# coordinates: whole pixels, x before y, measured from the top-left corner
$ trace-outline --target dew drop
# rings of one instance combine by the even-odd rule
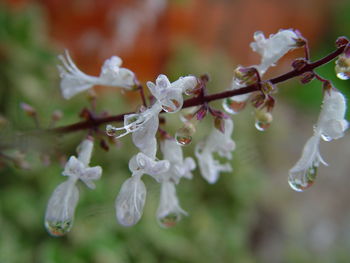
[[[256,117],[255,124],[255,128],[260,131],[266,131],[271,125],[273,118],[271,113],[267,112],[258,111],[255,113]]]
[[[177,143],[182,146],[189,145],[192,141],[192,136],[195,132],[195,128],[193,124],[189,122],[188,122],[184,124],[185,125],[176,131],[175,138]]]
[[[70,231],[73,225],[73,221],[72,220],[58,221],[51,221],[47,220],[46,222],[45,220],[45,226],[50,235],[57,237],[63,236],[64,235]]]
[[[298,192],[302,192],[310,187],[314,184],[317,174],[317,166],[313,166],[309,168],[303,177],[304,178],[301,178],[293,176],[289,176],[288,182],[291,188],[296,191]]]
[[[175,135],[176,141],[179,145],[184,146],[189,145],[192,141],[192,136],[186,135],[184,134],[180,131],[178,131]]]
[[[337,72],[336,76],[340,79],[343,80],[349,80],[350,78],[350,71],[348,72]]]
[[[257,120],[255,123],[255,126],[257,130],[261,131],[265,131],[270,127],[271,123],[260,121]]]
[[[174,227],[180,219],[180,216],[178,214],[174,213],[171,213],[161,218],[159,221],[161,225],[162,226],[167,228],[172,227]]]
[[[225,98],[223,102],[223,106],[224,110],[230,114],[236,114],[242,110],[243,110],[246,105],[246,101],[236,101],[231,98]]]
[[[332,141],[332,137],[322,133],[321,136],[323,140],[327,142]]]
[[[109,136],[116,136],[117,134],[117,132],[115,128],[111,125],[107,125],[106,128],[106,134]]]

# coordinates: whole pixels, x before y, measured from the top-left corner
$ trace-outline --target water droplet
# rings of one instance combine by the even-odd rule
[[[58,237],[64,235],[70,231],[73,225],[73,221],[71,220],[67,220],[63,221],[45,221],[45,226],[50,235]]]
[[[349,80],[350,78],[350,71],[346,72],[337,72],[337,74],[336,74],[339,79],[344,80]]]
[[[291,176],[290,174],[288,181],[289,184],[292,189],[298,192],[302,192],[310,187],[314,184],[317,174],[317,166],[312,166],[305,172],[304,176],[303,174],[301,179],[297,176]]]
[[[192,141],[192,136],[195,132],[195,127],[192,123],[188,122],[184,124],[184,126],[179,129],[178,130],[175,135],[176,142],[180,145],[182,146],[189,145]]]
[[[106,134],[109,136],[116,136],[117,134],[117,130],[111,125],[107,125],[106,128]]]
[[[256,117],[255,126],[257,130],[262,131],[266,131],[271,125],[273,118],[271,113],[267,112],[256,111]]]
[[[323,134],[322,132],[321,136],[323,140],[327,142],[332,141],[332,137],[331,137],[326,134]]]
[[[260,121],[256,121],[255,124],[256,129],[260,131],[265,131],[270,127],[271,123],[264,122]]]
[[[232,98],[225,98],[223,102],[223,106],[224,110],[230,114],[236,114],[242,110],[243,110],[246,105],[246,101],[237,101]]]
[[[162,226],[167,228],[175,226],[180,219],[180,218],[179,214],[173,213],[171,213],[161,218],[159,221]]]
[[[343,54],[344,55],[339,56],[338,60],[336,62],[335,71],[338,78],[342,80],[346,80],[350,79],[350,58],[349,58]]]
[[[180,131],[178,131],[175,136],[176,140],[177,143],[182,146],[189,145],[192,141],[192,136],[186,135],[185,135]]]
[[[164,105],[162,105],[162,109],[166,112],[171,113],[177,111],[181,105],[181,104],[178,100],[174,99],[169,100],[172,102],[174,106],[172,107]]]

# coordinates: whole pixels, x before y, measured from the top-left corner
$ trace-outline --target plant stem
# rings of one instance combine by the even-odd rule
[[[239,89],[233,90],[228,90],[223,92],[210,95],[201,96],[192,98],[185,100],[182,108],[186,108],[201,105],[212,101],[226,98],[249,93],[259,90],[259,84],[257,83]],[[286,73],[271,79],[267,80],[273,84],[277,84],[301,75],[306,72],[313,71],[314,69],[326,64],[342,54],[346,46],[345,44],[337,49],[326,56],[312,63],[307,64],[305,67],[300,70],[295,69]],[[114,122],[119,122],[123,121],[125,115],[133,113],[134,112],[131,112],[107,117],[96,118],[92,120],[83,121],[69,125],[56,128],[48,130],[58,133],[67,133],[91,128],[96,127],[103,124]]]

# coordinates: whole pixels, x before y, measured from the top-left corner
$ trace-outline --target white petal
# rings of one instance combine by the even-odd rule
[[[59,58],[64,66],[57,66],[60,73],[61,79],[61,86],[60,84],[62,94],[65,99],[69,99],[75,95],[81,92],[89,89],[98,82],[98,78],[91,76],[87,75],[78,69],[70,57],[68,52],[66,51],[64,56],[60,55]]]
[[[139,150],[150,157],[154,159],[156,155],[157,147],[157,143],[156,136],[155,138],[158,128],[159,124],[159,120],[158,115],[151,117],[148,121],[143,124],[141,128],[136,131],[132,134],[132,139],[135,146],[139,148]]]
[[[200,152],[199,148],[196,147],[195,154],[197,158],[202,177],[207,180],[210,184],[214,184],[218,179],[221,172],[228,172],[232,171],[232,170],[231,166],[227,163],[228,164],[221,164],[213,158],[212,153],[213,152],[205,151]]]
[[[73,224],[74,214],[77,203],[79,198],[79,194],[78,190],[75,185],[75,180],[70,179],[65,182],[61,183],[54,191],[52,195],[49,200],[46,211],[45,216],[45,225],[50,234],[55,236],[59,236],[63,235],[67,232],[69,232]]]
[[[80,178],[79,177],[82,173],[85,167],[83,163],[78,160],[75,156],[71,156],[66,164],[63,172],[61,173],[65,176],[68,176],[76,178]]]
[[[255,42],[251,43],[251,47],[254,51],[259,53],[262,57],[261,64],[257,67],[260,74],[264,74],[267,69],[275,63],[290,50],[296,47],[296,40],[299,38],[295,31],[288,29],[290,30],[280,30],[278,33],[270,35],[268,39],[265,38],[262,32],[255,32],[254,37]]]
[[[320,155],[319,150],[319,145],[320,139],[319,135],[316,134],[311,137],[306,143],[303,150],[301,157],[294,166],[290,169],[290,173],[295,173],[308,170],[310,167],[315,166],[317,167],[320,163],[326,164]]]
[[[347,121],[344,119],[346,111],[346,103],[345,98],[339,91],[335,90],[328,91],[330,92],[325,92],[324,97],[323,103],[318,122],[316,126],[316,131],[322,134],[322,137],[327,141],[328,141],[342,137],[344,132],[348,128]]]
[[[86,167],[88,166],[90,162],[93,149],[93,145],[94,145],[93,141],[89,139],[86,139],[81,142],[81,144],[77,147],[78,159],[78,160],[82,162]]]
[[[145,203],[146,197],[146,188],[144,184],[141,180],[139,176],[133,176],[124,182],[122,186],[119,194],[116,200],[116,216],[119,223],[124,226],[131,226],[136,224],[140,219],[142,215]]]
[[[160,203],[157,211],[157,218],[160,225],[164,227],[168,227],[172,226],[178,222],[182,217],[183,215],[187,215],[187,213],[180,207],[178,199],[176,193],[175,184],[168,181],[164,181],[166,182],[162,182],[161,187]]]
[[[136,155],[136,161],[140,170],[144,173],[149,175],[154,176],[164,173],[169,170],[170,165],[168,160],[167,162],[167,160],[156,161],[146,155],[142,153],[140,153]]]
[[[131,87],[135,85],[135,76],[133,72],[129,70],[124,68],[120,68],[122,62],[121,58],[117,57],[118,56],[113,56],[105,61],[104,65],[102,66],[101,73],[99,79],[99,84],[109,86],[120,87],[128,89],[133,88]]]
[[[84,169],[84,173],[78,178],[81,180],[91,189],[95,189],[95,185],[93,181],[96,180],[100,179],[100,178],[102,174],[102,168],[99,166],[94,166],[96,167],[86,168]]]
[[[175,82],[171,83],[172,89],[179,89],[184,93],[188,93],[195,89],[198,83],[197,78],[193,76],[184,76],[186,77],[181,77],[177,80]]]

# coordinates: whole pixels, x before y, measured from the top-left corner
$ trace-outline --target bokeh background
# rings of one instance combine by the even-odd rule
[[[69,124],[80,120],[79,113],[88,103],[86,94],[82,94],[69,101],[63,101],[59,91],[59,77],[56,69],[57,55],[68,49],[79,67],[88,74],[97,75],[104,60],[113,55],[122,56],[125,66],[134,71],[142,82],[155,79],[158,74],[165,73],[173,80],[182,75],[207,73],[212,77],[208,86],[210,94],[228,88],[234,66],[258,63],[259,57],[250,50],[249,44],[255,31],[262,30],[267,36],[281,28],[297,28],[310,42],[312,59],[318,59],[334,49],[334,41],[340,35],[350,36],[350,1],[302,0],[216,0],[40,0],[2,0],[0,6],[0,153],[18,157],[21,153],[30,166],[25,169],[18,169],[26,163],[13,164],[10,160],[1,159],[0,176],[0,263],[30,262],[55,263],[95,263],[160,262],[164,263],[187,262],[236,262],[243,263],[264,262],[273,263],[350,262],[350,181],[349,172],[350,140],[347,135],[342,140],[321,144],[321,153],[330,166],[320,168],[316,184],[303,193],[292,192],[287,183],[287,172],[296,162],[317,118],[322,98],[321,84],[315,81],[303,86],[296,79],[279,85],[273,125],[264,133],[255,130],[251,107],[234,117],[235,125],[234,136],[237,146],[232,163],[235,172],[222,176],[216,185],[208,185],[196,170],[194,180],[181,182],[177,189],[182,206],[190,214],[174,228],[166,229],[158,227],[155,216],[159,195],[159,185],[145,177],[148,193],[144,216],[138,224],[131,228],[124,228],[115,222],[114,201],[123,181],[130,176],[127,159],[136,152],[128,137],[107,152],[97,147],[91,163],[103,166],[104,173],[94,192],[80,184],[81,195],[72,232],[59,239],[48,235],[44,228],[43,219],[47,201],[55,186],[64,180],[60,175],[65,158],[74,152],[84,132],[55,137],[38,136],[34,123],[20,108],[21,101],[30,104],[37,110],[41,128],[49,127],[52,112],[58,109],[64,113],[64,117],[57,125]],[[137,94],[123,94],[114,89],[98,88],[97,110],[115,114],[136,109],[140,102]],[[317,71],[350,97],[350,82],[336,80],[333,61]],[[299,51],[294,51],[268,72],[267,77],[282,73],[290,69],[291,59],[302,55]],[[204,136],[212,124],[208,117],[200,126],[195,142]],[[181,123],[173,118],[166,127],[172,134]],[[189,155],[193,155],[193,146],[187,146],[184,151]],[[220,102],[212,103],[220,108]]]

